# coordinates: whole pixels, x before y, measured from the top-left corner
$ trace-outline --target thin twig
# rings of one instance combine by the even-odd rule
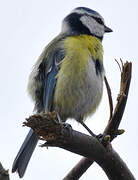
[[[110,110],[110,115],[109,120],[113,119],[112,118],[113,112],[113,104],[111,90],[109,84],[107,80],[106,76],[104,76],[104,81],[106,86],[108,97]]]
[[[109,121],[106,128],[105,129],[104,133],[105,135],[109,135],[111,136],[111,140],[113,140],[117,135],[118,128],[122,119],[123,114],[125,109],[128,96],[129,89],[131,80],[132,64],[131,62],[126,62],[123,66],[123,68],[121,74],[120,90],[119,94],[117,98],[117,102],[111,121]]]
[[[119,63],[118,60],[115,59],[116,63],[117,63],[120,70],[120,72],[122,72],[122,68]],[[122,62],[121,65],[123,65]],[[121,62],[121,59],[120,60]]]

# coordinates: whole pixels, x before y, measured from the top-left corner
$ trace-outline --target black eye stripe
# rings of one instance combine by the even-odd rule
[[[79,17],[79,19],[84,16],[89,16],[96,20],[97,22],[98,23],[102,25],[104,25],[104,23],[102,19],[98,17],[96,17],[86,13],[82,14],[76,13],[72,13],[72,15],[76,14],[74,15]]]
[[[92,16],[92,18],[96,20],[99,24],[104,25],[104,23],[101,18],[96,17]]]

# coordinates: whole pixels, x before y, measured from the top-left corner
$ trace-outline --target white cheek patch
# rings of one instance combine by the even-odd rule
[[[100,23],[95,22],[97,21],[95,20],[91,17],[89,16],[85,16],[85,15],[81,17],[80,20],[84,26],[86,26],[92,34],[97,36],[102,37],[104,34],[104,26],[99,24]]]

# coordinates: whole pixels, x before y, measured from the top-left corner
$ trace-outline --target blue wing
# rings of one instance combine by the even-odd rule
[[[49,67],[49,72],[47,72],[45,79],[44,95],[43,98],[44,110],[45,112],[50,111],[52,111],[53,97],[55,89],[56,83],[56,76],[60,68],[61,61],[63,60],[64,56],[63,50],[61,49],[60,49],[54,53],[53,56],[50,68]]]
[[[44,69],[43,68],[39,75],[41,76],[38,78],[39,81],[40,79],[42,80],[40,77],[44,77],[43,80],[43,86],[39,93],[38,97],[36,97],[36,100],[41,101],[43,100],[43,102],[41,104],[43,104],[44,107],[43,108],[45,112],[48,111],[52,111],[52,105],[54,92],[56,84],[56,76],[58,72],[60,67],[60,63],[64,57],[63,51],[60,49],[54,53],[51,58],[52,58],[49,70],[46,73]],[[23,177],[30,159],[37,144],[38,140],[38,139],[32,129],[31,128],[23,143],[14,161],[12,168],[12,172],[18,171],[19,177]],[[41,106],[39,106],[37,110],[39,113],[39,110]],[[41,95],[44,98],[41,100]],[[36,102],[36,104],[40,104],[41,103]],[[40,66],[44,68],[46,67],[44,66]],[[38,92],[37,93],[38,95]],[[43,95],[42,94],[43,92]]]

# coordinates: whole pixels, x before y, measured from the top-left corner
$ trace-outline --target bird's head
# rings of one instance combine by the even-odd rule
[[[62,33],[65,33],[69,35],[78,35],[83,34],[92,35],[97,37],[102,40],[103,38],[104,33],[112,32],[112,30],[108,27],[105,24],[103,17],[97,12],[91,9],[84,7],[76,7],[71,13],[65,17],[62,23]]]

